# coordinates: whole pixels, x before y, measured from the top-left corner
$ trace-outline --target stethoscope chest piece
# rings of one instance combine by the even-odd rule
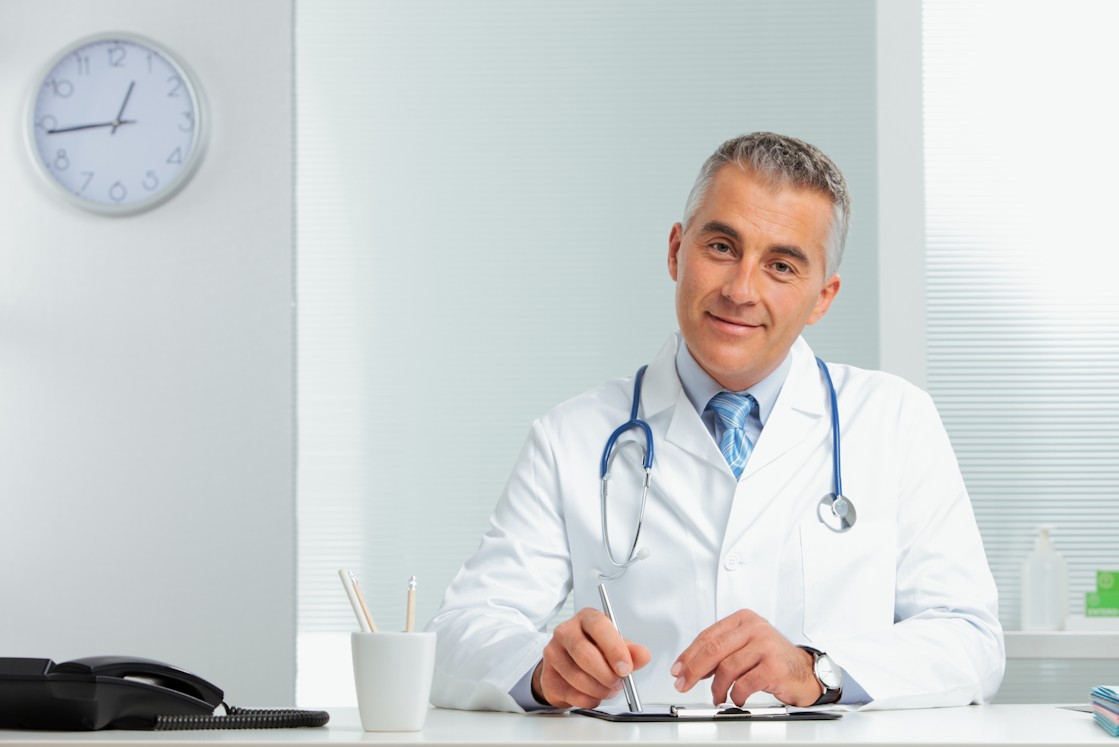
[[[845,496],[829,493],[820,500],[817,507],[818,517],[825,526],[836,532],[844,532],[851,528],[856,521],[857,515],[853,504]]]

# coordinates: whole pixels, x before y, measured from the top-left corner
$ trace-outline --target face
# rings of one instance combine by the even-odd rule
[[[826,252],[833,210],[830,198],[813,190],[775,189],[734,164],[721,167],[686,231],[678,222],[670,232],[668,270],[676,285],[676,311],[682,335],[693,357],[722,387],[738,392],[758,383],[778,367],[805,326],[822,319],[840,287],[839,275],[825,276]]]

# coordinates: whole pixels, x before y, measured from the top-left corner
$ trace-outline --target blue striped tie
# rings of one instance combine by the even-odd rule
[[[724,428],[719,445],[720,450],[737,480],[741,475],[754,446],[746,434],[745,427],[748,417],[757,403],[752,395],[741,395],[724,391],[712,397],[707,407],[714,412]]]

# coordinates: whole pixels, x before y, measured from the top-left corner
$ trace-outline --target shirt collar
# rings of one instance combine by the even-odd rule
[[[686,395],[701,417],[711,398],[725,389],[706,372],[695,360],[682,337],[677,348],[676,363],[677,372]],[[791,368],[792,356],[787,354],[781,364],[766,378],[739,394],[750,393],[758,403],[758,415],[763,427],[775,405],[785,380]]]

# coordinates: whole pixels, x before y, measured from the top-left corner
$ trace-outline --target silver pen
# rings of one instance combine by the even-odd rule
[[[641,702],[631,673],[622,678],[623,686],[628,705],[631,712],[642,712],[642,707]],[[604,583],[600,583],[598,587],[603,608],[603,610],[615,628],[620,633],[609,599]]]

